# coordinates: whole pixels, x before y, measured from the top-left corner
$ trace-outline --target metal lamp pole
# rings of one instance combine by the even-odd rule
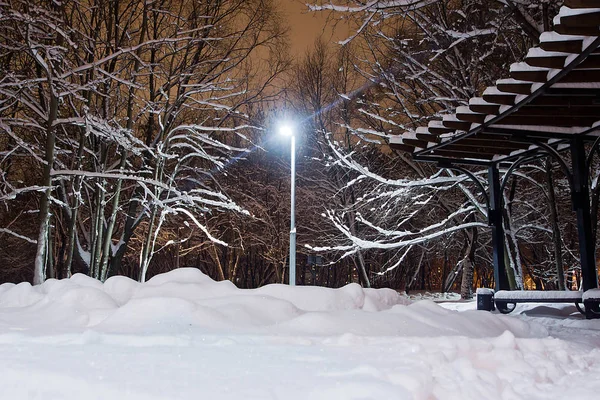
[[[284,136],[289,136],[291,140],[291,205],[290,228],[290,239],[289,262],[289,286],[296,286],[296,237],[295,214],[295,138],[292,126],[287,124],[284,124],[279,127],[279,133]]]
[[[291,138],[291,205],[290,228],[290,243],[289,266],[289,286],[296,286],[296,237],[295,214],[295,137],[292,133]]]

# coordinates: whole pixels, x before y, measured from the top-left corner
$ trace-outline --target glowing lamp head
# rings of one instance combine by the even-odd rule
[[[284,123],[280,125],[278,131],[280,135],[285,136],[293,136],[294,132],[293,127],[288,123]]]

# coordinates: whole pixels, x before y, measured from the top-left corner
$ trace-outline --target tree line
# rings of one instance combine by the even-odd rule
[[[299,142],[297,188],[298,252],[298,282],[336,287],[350,282],[403,289],[453,290],[461,285],[466,298],[474,286],[490,286],[492,278],[489,237],[482,197],[464,176],[418,163],[385,147],[390,136],[421,125],[462,104],[501,76],[549,28],[561,1],[465,1],[354,2],[324,2],[311,8],[357,28],[341,45],[320,40],[304,55],[293,61],[286,50],[289,42],[282,14],[271,0],[176,1],[94,0],[71,2],[11,0],[0,3],[0,280],[37,282],[81,272],[101,280],[119,273],[143,281],[155,274],[182,266],[196,266],[216,279],[229,279],[242,288],[286,281],[289,225],[289,144],[273,135],[278,119],[294,118]],[[553,160],[540,160],[521,167],[504,192],[508,256],[513,287],[562,288],[577,282],[576,234],[568,206],[568,187]],[[597,211],[598,190],[596,169],[592,198]]]

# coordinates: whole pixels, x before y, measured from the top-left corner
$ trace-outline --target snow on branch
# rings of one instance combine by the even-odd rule
[[[365,3],[361,2],[349,2],[356,4],[355,6],[347,5],[342,5],[331,1],[327,4],[321,4],[317,5],[311,4],[307,4],[307,5],[311,11],[332,11],[348,13],[379,12],[395,8],[400,8],[406,11],[416,9],[433,3],[439,0],[373,0]]]
[[[332,211],[327,210],[327,215],[329,219],[342,234],[353,243],[348,245],[325,247],[319,247],[306,245],[307,248],[317,252],[326,251],[346,251],[344,257],[352,254],[359,250],[376,249],[385,250],[401,248],[422,243],[453,232],[476,227],[487,227],[487,224],[480,222],[470,222],[448,227],[444,227],[450,222],[454,220],[458,215],[472,213],[476,208],[472,206],[462,208],[451,214],[446,219],[430,225],[418,231],[388,231],[377,227],[362,218],[361,222],[367,224],[372,228],[385,235],[385,239],[379,240],[366,240],[358,237],[350,232],[349,227],[344,224],[339,216]]]
[[[370,171],[366,167],[355,161],[352,158],[353,153],[343,154],[332,141],[328,138],[328,144],[336,157],[337,163],[351,169],[364,176],[370,178],[387,185],[403,187],[423,187],[450,183],[455,184],[467,180],[468,178],[464,176],[450,177],[444,177],[426,178],[414,180],[408,179],[388,179]]]
[[[37,244],[37,241],[35,240],[19,234],[9,229],[5,228],[0,228],[0,233],[5,233],[26,241],[32,244]]]

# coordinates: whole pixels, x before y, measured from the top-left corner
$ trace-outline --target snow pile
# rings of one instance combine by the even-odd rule
[[[443,335],[476,337],[497,336],[508,330],[518,337],[537,337],[547,335],[544,329],[513,318],[478,312],[459,313],[442,308],[429,300],[412,303],[391,289],[364,289],[354,283],[338,289],[304,286],[293,287],[277,284],[251,290],[238,289],[229,281],[216,282],[196,269],[184,268],[154,277],[144,284],[119,276],[110,278],[103,284],[80,273],[67,280],[48,280],[44,284],[33,287],[27,283],[0,285],[0,331],[39,331],[63,333],[91,330],[107,333],[147,334],[208,333],[235,332],[257,334],[309,335],[314,336],[350,334],[368,336],[436,336]]]
[[[413,301],[422,300],[432,300],[437,302],[450,301],[459,301],[461,298],[460,294],[451,292],[439,293],[433,293],[425,291],[412,291],[408,294],[408,298]]]
[[[305,400],[333,399],[348,400],[560,399],[571,397],[594,400],[600,389],[600,349],[600,321],[585,321],[566,304],[554,311],[523,304],[510,316],[473,310],[474,302],[444,302],[441,306],[430,300],[411,302],[393,290],[363,289],[356,284],[337,289],[272,285],[253,290],[240,290],[229,282],[215,282],[195,269],[181,269],[155,277],[144,285],[123,277],[112,277],[103,284],[80,274],[66,281],[49,280],[41,286],[0,284],[0,358],[0,381],[4,398],[18,399],[71,400],[109,398],[159,400],[206,398],[220,400],[258,399]],[[568,341],[547,337],[549,333],[577,339]]]

